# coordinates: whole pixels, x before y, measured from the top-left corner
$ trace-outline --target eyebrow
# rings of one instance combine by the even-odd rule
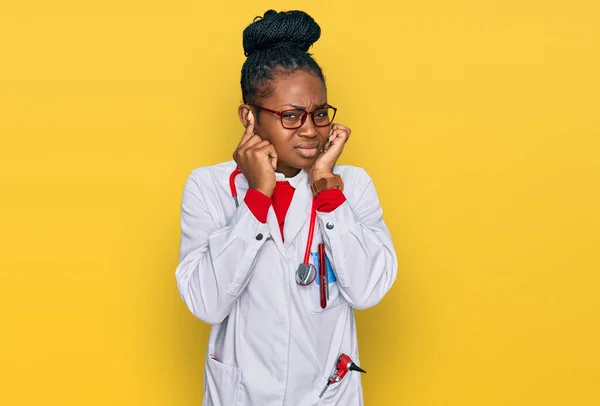
[[[289,103],[284,106],[289,106],[295,109],[299,109],[306,110],[306,108],[305,106],[301,106],[290,104]],[[316,110],[317,109],[321,108],[327,105],[327,103],[325,103],[315,106]]]

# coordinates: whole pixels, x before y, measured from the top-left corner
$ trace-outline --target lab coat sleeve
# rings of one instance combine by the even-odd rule
[[[391,287],[397,276],[398,264],[390,233],[382,217],[382,209],[372,180],[363,169],[358,168],[353,194],[356,198],[347,200],[331,212],[317,212],[318,222],[322,232],[327,254],[332,264],[341,293],[354,309],[366,309],[379,303]]]
[[[192,313],[201,320],[211,324],[220,323],[227,317],[239,296],[247,285],[253,272],[253,262],[259,250],[270,235],[268,226],[256,219],[243,200],[234,214],[224,226],[216,221],[208,203],[215,204],[208,193],[204,194],[199,180],[192,171],[185,184],[182,200],[181,221],[180,258],[175,274],[180,295]]]

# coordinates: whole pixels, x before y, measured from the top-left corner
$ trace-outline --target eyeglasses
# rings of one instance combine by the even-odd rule
[[[326,127],[332,123],[336,114],[337,110],[335,107],[326,104],[319,108],[311,112],[301,109],[295,109],[280,111],[275,111],[256,105],[251,105],[259,109],[267,111],[280,116],[282,126],[287,129],[296,129],[302,127],[304,124],[308,115],[310,115],[315,126],[318,127]]]

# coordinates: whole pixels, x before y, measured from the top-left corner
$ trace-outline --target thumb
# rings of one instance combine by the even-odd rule
[[[277,166],[278,158],[276,151],[273,145],[270,145],[268,151],[267,150],[268,153],[269,161],[274,171],[275,171]]]

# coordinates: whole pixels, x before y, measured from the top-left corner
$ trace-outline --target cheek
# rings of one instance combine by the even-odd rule
[[[272,134],[272,130],[268,124],[269,123],[260,123],[260,124],[256,126],[255,131],[256,134],[260,136],[261,139],[266,140],[272,143],[273,138]]]
[[[326,128],[320,128],[318,132],[320,141],[323,143],[327,142],[329,137],[329,131],[330,131],[329,127],[324,127]]]
[[[281,128],[269,126],[263,126],[260,133],[257,131],[263,140],[267,140],[277,148],[282,150],[289,149],[288,146],[291,145],[291,141],[293,137],[293,133]]]

